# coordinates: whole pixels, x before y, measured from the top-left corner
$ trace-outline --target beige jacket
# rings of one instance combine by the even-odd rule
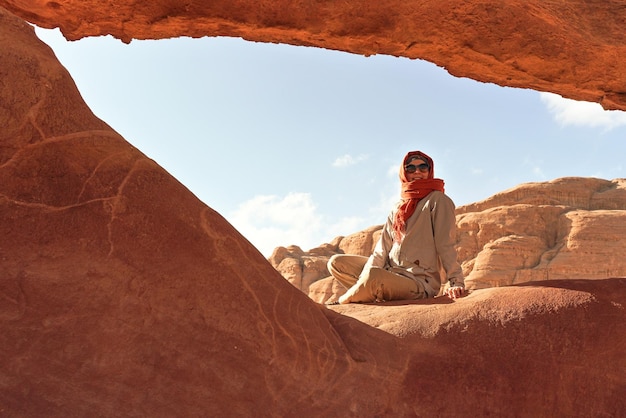
[[[380,238],[364,268],[365,272],[371,267],[379,267],[413,279],[420,279],[424,282],[429,298],[438,294],[442,284],[449,280],[450,286],[464,286],[464,279],[461,267],[457,260],[457,255],[455,247],[456,233],[455,205],[451,199],[443,193],[438,191],[433,191],[419,202],[414,213],[407,221],[406,233],[401,243],[394,242],[393,222],[395,209],[389,214]]]

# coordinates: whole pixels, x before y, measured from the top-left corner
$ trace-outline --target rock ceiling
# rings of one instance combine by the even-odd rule
[[[553,92],[572,99],[597,102],[607,109],[626,109],[626,1],[611,0],[601,1],[575,0],[566,1],[528,0],[449,0],[427,1],[408,0],[346,1],[298,0],[217,0],[208,2],[199,0],[166,0],[151,2],[123,0],[105,2],[93,0],[0,0],[0,6],[34,24],[47,28],[59,27],[67,39],[74,40],[84,37],[110,34],[126,43],[136,39],[156,39],[174,37],[233,36],[255,41],[319,47],[365,55],[382,54],[427,60],[447,69],[452,75],[507,86]]]

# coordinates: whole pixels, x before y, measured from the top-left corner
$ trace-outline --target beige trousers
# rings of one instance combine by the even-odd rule
[[[363,269],[369,257],[353,255],[336,254],[329,259],[328,268],[333,277],[349,290],[339,298],[339,303],[353,303],[377,302],[393,300],[409,300],[420,299],[428,297],[423,284],[420,280],[416,280],[393,273],[382,268],[373,267],[366,272]]]

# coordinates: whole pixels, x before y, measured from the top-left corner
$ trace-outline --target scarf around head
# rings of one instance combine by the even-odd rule
[[[441,179],[434,178],[434,164],[432,158],[420,151],[412,151],[406,155],[400,168],[401,192],[401,199],[394,217],[393,228],[394,232],[394,241],[401,242],[406,230],[406,222],[413,214],[419,201],[434,190],[444,192],[444,181]],[[427,163],[430,167],[428,178],[408,181],[404,167],[413,157],[418,157]]]

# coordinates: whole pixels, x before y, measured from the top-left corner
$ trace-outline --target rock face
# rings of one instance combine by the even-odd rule
[[[275,269],[286,279],[296,287],[305,293],[309,292],[311,285],[328,276],[327,262],[333,254],[354,254],[368,256],[372,251],[380,235],[382,225],[377,225],[345,237],[337,237],[330,243],[325,244],[305,252],[297,246],[281,247],[276,248],[268,260]]]
[[[626,110],[626,74],[622,57],[626,56],[625,12],[623,0],[548,2],[541,0],[451,0],[445,1],[381,0],[366,3],[352,0],[338,2],[277,0],[243,1],[222,0],[200,1],[163,0],[156,2],[81,0],[0,0],[0,6],[42,27],[60,27],[67,39],[110,34],[126,42],[136,39],[158,39],[172,37],[234,36],[254,41],[284,43],[340,50],[363,55],[382,54],[427,60],[447,69],[453,75],[501,85],[553,92],[574,99],[601,103],[605,108]]]
[[[604,279],[614,277],[626,277],[626,239],[626,179],[605,180],[593,178],[562,178],[548,182],[523,184],[477,203],[457,208],[457,253],[465,274],[467,288],[471,290],[488,287],[505,286],[519,283],[557,279]],[[284,265],[299,266],[298,273],[307,276],[308,289],[303,283],[299,288],[313,299],[322,303],[331,298],[340,296],[345,290],[328,278],[328,270],[318,268],[335,253],[369,255],[380,233],[380,224],[344,238],[339,237],[323,247],[336,250],[323,255],[316,255],[317,269],[310,269],[306,262],[312,255],[303,251],[287,254],[278,247],[271,259],[272,264],[285,278],[290,276]]]
[[[61,66],[50,49],[36,38],[32,26],[0,9],[0,218],[0,410],[1,416],[249,416],[260,409],[282,417],[311,406],[313,399],[329,399],[335,384],[354,386],[372,371],[355,371],[341,339],[329,324],[326,313],[285,281],[255,249],[218,214],[196,199],[188,190],[92,114],[82,100],[68,73]],[[328,408],[324,402],[311,410],[317,413]]]
[[[602,279],[612,277],[626,277],[626,260],[622,256],[626,251],[626,179],[606,180],[591,178],[562,178],[550,182],[525,184],[498,194],[484,201],[457,209],[459,259],[462,260],[468,284],[473,288],[508,285],[530,281],[556,279]]]
[[[620,295],[624,288],[625,278],[599,281],[561,281],[539,282],[523,286],[477,290],[465,298],[452,302],[444,298],[424,301],[361,305],[338,305],[332,309],[396,336],[400,349],[407,348],[415,351],[402,382],[406,396],[412,400],[412,409],[391,416],[512,416],[547,417],[622,416],[626,410],[626,401],[618,393],[626,390],[623,351],[626,347],[626,337],[611,335],[614,331],[598,322],[590,333],[589,322],[601,321],[605,312],[614,312],[608,316],[620,320],[614,332],[626,329],[623,319],[626,312]],[[597,372],[585,364],[593,358],[604,358],[603,354],[593,352],[597,349],[606,350],[607,357],[618,359],[614,368],[600,361]],[[588,406],[586,402],[609,402],[612,397],[616,405]],[[459,399],[460,409],[451,411],[447,405],[455,403],[453,399]],[[431,385],[442,376],[451,376],[439,384]],[[607,384],[606,392],[593,383]],[[343,331],[354,324],[344,323]],[[553,397],[560,399],[555,406],[552,401]],[[494,401],[496,408],[484,404]],[[405,397],[394,402],[399,405]],[[375,344],[387,342],[378,340]]]
[[[329,308],[316,304],[286,281],[235,229],[150,159],[137,150],[88,110],[70,77],[26,22],[0,8],[0,220],[0,415],[14,417],[121,416],[325,416],[329,417],[366,416],[622,416],[626,410],[626,327],[625,316],[626,279],[534,282],[529,286],[481,289],[456,302],[439,299],[418,302]],[[101,27],[97,18],[125,20],[131,29],[134,22],[124,17],[123,2],[108,15],[94,3],[85,2],[93,19],[71,14],[72,2],[12,2],[23,16],[39,19],[45,11],[48,24],[61,15],[78,30]],[[150,16],[150,7],[163,7],[168,2],[136,3],[135,20],[151,20],[155,32],[169,15]],[[236,3],[216,3],[227,14],[249,9]],[[188,2],[181,12],[200,7]]]

